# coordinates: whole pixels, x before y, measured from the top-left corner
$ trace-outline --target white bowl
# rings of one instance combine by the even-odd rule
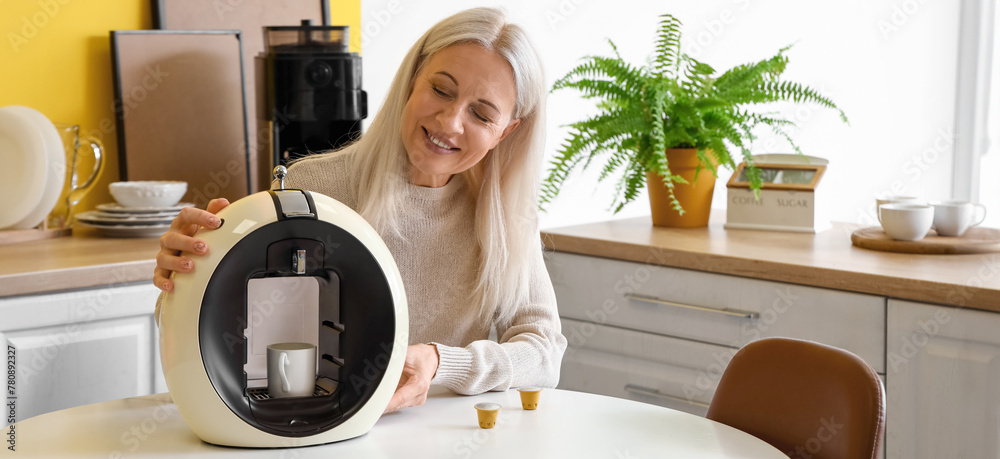
[[[178,203],[187,191],[187,183],[179,181],[127,181],[110,183],[109,189],[111,194],[118,203],[126,207],[144,208],[161,207],[169,207]]]
[[[935,211],[934,207],[925,204],[903,203],[890,203],[879,206],[879,215],[882,227],[889,237],[896,240],[911,241],[922,240],[931,228],[933,222]]]

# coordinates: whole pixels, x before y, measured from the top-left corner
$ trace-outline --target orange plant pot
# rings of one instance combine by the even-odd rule
[[[647,172],[647,186],[654,226],[684,228],[707,227],[716,179],[713,169],[704,167],[694,176],[700,163],[695,149],[667,149],[666,154],[671,172],[687,180],[690,184],[674,183],[674,193],[684,211],[683,215],[672,208],[669,197],[669,190],[658,173]]]

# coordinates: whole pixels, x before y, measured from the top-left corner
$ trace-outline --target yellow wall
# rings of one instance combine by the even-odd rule
[[[88,210],[101,203],[112,201],[106,185],[118,180],[118,165],[109,38],[109,31],[151,28],[150,0],[0,0],[0,106],[23,105],[37,109],[55,122],[80,124],[83,132],[95,134],[107,149],[106,167],[98,184],[75,210]],[[360,32],[360,0],[330,0],[331,24],[350,24],[353,36]],[[361,43],[352,39],[352,49]]]
[[[350,51],[361,53],[361,0],[329,0],[330,16],[330,25],[350,25]]]
[[[151,28],[150,1],[89,0],[0,0],[0,106],[23,105],[37,109],[55,122],[81,125],[82,131],[98,133],[108,152],[105,170],[100,182],[81,204],[78,210],[112,200],[106,185],[118,179],[117,149],[114,127],[113,90],[109,38],[109,30]],[[99,128],[102,119],[110,130],[103,133]]]

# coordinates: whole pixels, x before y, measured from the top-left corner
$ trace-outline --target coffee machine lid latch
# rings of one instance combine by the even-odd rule
[[[274,177],[278,180],[278,189],[268,191],[272,197],[279,220],[291,218],[309,218],[316,219],[316,211],[311,197],[308,192],[296,189],[285,189],[285,179],[287,175],[287,168],[280,165],[274,168],[273,173]]]
[[[281,165],[277,165],[273,170],[273,174],[274,178],[278,180],[278,190],[285,190],[285,185],[284,181],[287,175],[287,168]]]

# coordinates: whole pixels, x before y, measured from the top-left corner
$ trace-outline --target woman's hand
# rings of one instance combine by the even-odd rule
[[[422,405],[426,400],[431,381],[436,373],[439,363],[439,358],[436,346],[427,344],[415,344],[408,347],[399,384],[384,413],[389,413],[411,406]]]
[[[221,220],[214,215],[230,204],[226,198],[218,198],[210,201],[206,210],[189,207],[184,208],[173,221],[169,230],[160,239],[160,250],[156,257],[156,267],[154,271],[154,284],[163,291],[172,291],[173,283],[170,279],[170,275],[173,271],[184,272],[192,272],[195,266],[192,259],[180,256],[181,251],[185,251],[199,254],[205,254],[209,251],[206,243],[193,237],[197,230],[202,226],[213,229],[220,226]]]

